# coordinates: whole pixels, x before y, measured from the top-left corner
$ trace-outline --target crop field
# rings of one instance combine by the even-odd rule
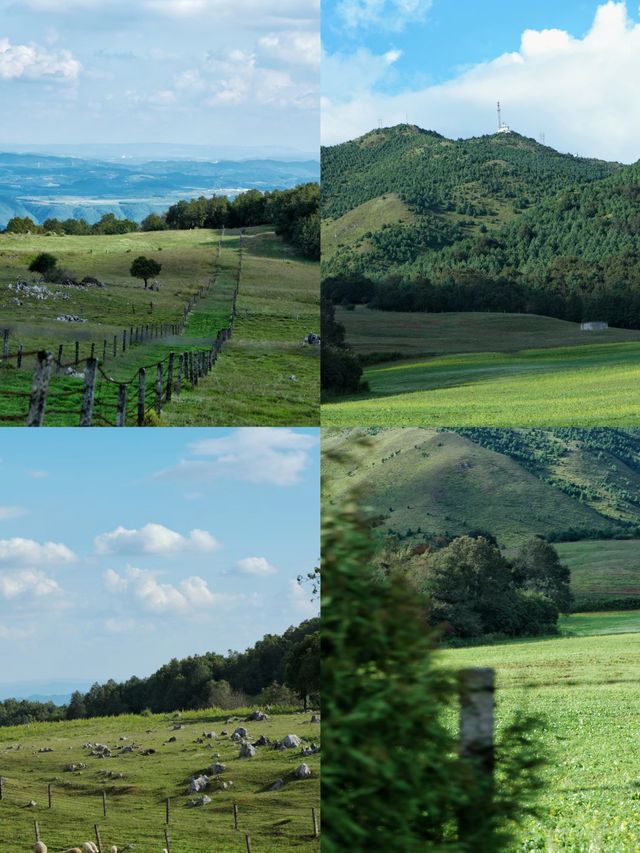
[[[320,808],[320,754],[301,757],[301,747],[279,751],[270,746],[258,747],[255,757],[239,759],[239,745],[229,737],[240,723],[229,719],[229,712],[209,711],[183,713],[178,721],[175,715],[135,716],[53,723],[42,723],[0,729],[0,768],[4,783],[4,795],[0,803],[0,849],[14,853],[33,850],[34,821],[38,821],[42,838],[52,852],[95,839],[94,824],[99,825],[104,850],[115,844],[122,850],[128,845],[140,853],[158,853],[165,845],[165,829],[169,830],[172,853],[247,853],[245,834],[249,832],[254,853],[274,853],[281,850],[318,851],[320,841],[313,836],[312,808]],[[245,723],[251,741],[264,735],[273,741],[295,733],[304,744],[319,743],[320,726],[307,714],[274,715],[266,722]],[[187,802],[200,795],[186,794],[191,777],[205,772],[217,760],[226,766],[219,779],[234,784],[225,791],[210,784],[205,792],[212,803],[189,809]],[[100,743],[111,747],[113,758],[92,757],[86,743]],[[309,779],[299,780],[292,773],[303,762],[313,771]],[[85,763],[86,768],[68,772],[66,765]],[[238,831],[234,827],[233,804],[238,804]],[[166,823],[166,798],[171,798],[169,827]],[[285,782],[281,790],[269,790],[278,778]],[[48,784],[52,784],[52,807],[48,809]],[[103,816],[103,791],[107,796],[107,817]],[[212,730],[217,736],[211,739],[201,737]]]
[[[494,352],[467,353],[385,363],[366,368],[364,378],[371,388],[366,394],[332,400],[323,406],[322,419],[323,426],[491,426],[495,427],[588,426],[640,426],[640,342],[625,342],[526,350],[513,354]]]
[[[239,232],[227,231],[222,241],[218,232],[201,230],[84,237],[0,235],[0,329],[10,329],[10,352],[14,356],[20,344],[26,354],[42,348],[57,354],[63,346],[62,364],[73,364],[78,341],[80,371],[94,344],[95,354],[111,381],[97,382],[94,423],[113,424],[119,383],[133,383],[141,366],[149,369],[155,378],[155,366],[171,354],[210,350],[218,331],[229,323],[240,264],[241,242],[268,245],[268,250],[249,256],[242,272],[238,305],[252,293],[258,292],[258,301],[273,307],[255,311],[278,312],[282,301],[293,303],[302,289],[309,323],[281,327],[272,337],[258,336],[253,350],[237,358],[220,391],[213,382],[183,383],[181,395],[168,403],[161,416],[148,423],[178,425],[256,424],[300,421],[301,426],[318,423],[318,397],[319,361],[301,344],[305,333],[319,328],[318,265],[302,261],[267,228],[248,229],[243,239]],[[25,357],[20,370],[15,357],[0,365],[0,424],[22,425],[26,420],[35,357]],[[61,267],[78,279],[91,275],[103,283],[102,287],[75,287],[48,284],[44,299],[12,288],[19,280],[31,285],[38,279],[26,271],[29,261],[41,250],[55,254]],[[78,425],[83,379],[56,369],[51,382],[44,424],[55,426]],[[166,334],[132,345],[123,353],[122,331],[149,324],[182,324],[185,307],[195,299],[181,334]],[[160,291],[146,291],[142,282],[129,276],[130,261],[142,253],[161,262]],[[282,406],[270,417],[268,401],[275,394]],[[126,424],[135,424],[134,401],[130,399]],[[64,315],[81,317],[86,323],[64,322],[56,318]],[[223,351],[212,373],[223,372]],[[296,386],[294,393],[283,394],[286,382]],[[297,337],[299,329],[310,323],[314,326]],[[280,376],[289,369],[285,382]]]
[[[554,544],[562,562],[570,568],[572,590],[578,605],[584,600],[592,601],[609,598],[622,599],[628,597],[640,597],[640,540],[608,540],[606,541],[585,541],[561,543]]]
[[[498,687],[496,696],[498,729],[519,710],[545,719],[538,732],[542,751],[548,758],[545,774],[545,786],[540,799],[540,817],[528,819],[513,850],[582,853],[637,853],[640,834],[640,753],[636,747],[637,731],[640,724],[640,633],[617,633],[625,620],[629,630],[637,630],[640,614],[627,612],[623,614],[578,614],[565,621],[563,629],[578,636],[526,641],[443,651],[442,662],[455,669],[471,666],[489,666],[497,668]],[[613,634],[603,630],[608,622]]]
[[[205,409],[211,410],[212,424],[239,426],[247,424],[300,426],[317,424],[319,420],[319,347],[303,345],[304,338],[309,332],[320,334],[319,293],[319,270],[317,264],[301,259],[270,232],[258,232],[244,239],[244,258],[233,338],[223,349],[215,369],[191,394],[184,395],[167,409],[163,419],[169,425],[199,425]]]

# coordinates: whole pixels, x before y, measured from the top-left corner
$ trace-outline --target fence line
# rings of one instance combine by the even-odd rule
[[[218,241],[215,271],[208,286],[200,288],[185,307],[181,322],[177,324],[154,324],[140,325],[123,330],[121,341],[118,335],[113,336],[111,344],[104,338],[102,346],[102,362],[96,358],[96,344],[91,342],[91,354],[85,361],[83,377],[82,399],[79,415],[79,426],[101,425],[119,427],[126,426],[129,388],[137,392],[137,412],[134,425],[145,426],[153,410],[160,417],[164,405],[182,394],[186,381],[193,387],[211,372],[225,343],[232,337],[242,273],[244,246],[244,234],[240,238],[239,260],[228,325],[218,331],[215,339],[209,348],[178,352],[172,351],[162,360],[141,367],[127,380],[114,380],[104,371],[107,351],[116,358],[120,351],[124,354],[129,348],[170,334],[177,337],[183,334],[190,314],[199,299],[203,298],[215,286],[220,270],[219,263],[225,231],[223,227]],[[20,367],[25,358],[36,356],[31,393],[8,391],[1,394],[28,399],[27,426],[43,426],[45,414],[71,415],[75,409],[47,408],[52,374],[59,375],[63,370],[73,376],[80,365],[79,351],[80,342],[76,341],[73,361],[63,362],[64,344],[59,345],[57,357],[45,350],[25,352],[21,344],[16,353],[9,353],[10,329],[3,331],[3,363],[16,359]],[[117,386],[117,402],[111,419],[98,410],[103,403],[100,397],[108,386]],[[78,388],[56,392],[56,405],[77,396]],[[147,371],[155,370],[153,401],[150,405],[147,381]],[[19,422],[24,416],[4,416],[2,420]]]

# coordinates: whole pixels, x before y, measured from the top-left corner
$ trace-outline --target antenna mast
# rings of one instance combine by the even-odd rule
[[[498,122],[498,131],[500,131],[502,127],[501,110],[501,106],[499,101],[497,102]]]

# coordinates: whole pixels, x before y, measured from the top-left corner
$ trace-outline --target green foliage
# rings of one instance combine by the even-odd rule
[[[144,280],[146,290],[149,278],[159,275],[163,266],[153,259],[150,259],[143,256],[138,256],[132,263],[130,269],[130,275]]]
[[[344,327],[335,320],[335,310],[333,304],[328,300],[323,298],[321,302],[321,332],[322,336],[321,383],[322,390],[334,393],[354,393],[359,391],[361,387],[362,367],[357,356],[344,341]]]
[[[29,266],[29,271],[36,272],[41,274],[46,277],[57,267],[57,258],[53,255],[49,253],[40,253],[32,260]]]
[[[285,668],[285,684],[295,689],[300,697],[305,698],[311,694],[320,694],[320,636],[319,632],[307,635],[288,652]]]

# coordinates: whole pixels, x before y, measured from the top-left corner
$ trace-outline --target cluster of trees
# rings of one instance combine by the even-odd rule
[[[137,231],[185,230],[197,228],[220,228],[224,226],[238,228],[269,224],[274,225],[277,233],[300,250],[305,257],[318,260],[320,256],[320,222],[319,217],[320,189],[317,183],[308,183],[291,189],[268,192],[253,190],[240,194],[232,200],[224,196],[203,197],[174,204],[163,214],[149,214],[140,225],[128,219],[119,219],[112,213],[106,214],[93,226],[83,219],[68,219],[63,221],[53,218],[45,220],[41,227],[28,217],[13,217],[6,227],[6,233],[48,233],[78,235],[120,234]]]
[[[320,648],[319,619],[311,619],[294,628],[290,628],[282,635],[267,635],[250,649],[242,653],[229,652],[226,656],[212,653],[180,660],[174,659],[147,678],[132,678],[122,684],[111,680],[104,684],[94,684],[87,693],[74,692],[68,707],[59,707],[54,705],[10,699],[0,703],[0,725],[14,725],[43,720],[76,719],[150,711],[156,713],[212,707],[232,708],[244,706],[253,698],[265,703],[294,703],[308,697],[317,703],[320,690]]]
[[[355,393],[366,389],[361,381],[363,369],[357,356],[345,341],[345,327],[336,320],[334,304],[329,300],[322,297],[321,304],[321,336],[322,340],[321,349],[321,386],[324,393],[335,394]]]
[[[542,538],[534,537],[523,545],[513,559],[507,559],[494,542],[484,536],[456,538],[449,546],[428,555],[424,572],[418,586],[430,599],[429,620],[433,625],[444,626],[449,635],[463,639],[477,638],[488,635],[514,636],[549,634],[557,632],[558,614],[571,612],[573,600],[570,588],[570,570],[562,564],[554,547]]]

